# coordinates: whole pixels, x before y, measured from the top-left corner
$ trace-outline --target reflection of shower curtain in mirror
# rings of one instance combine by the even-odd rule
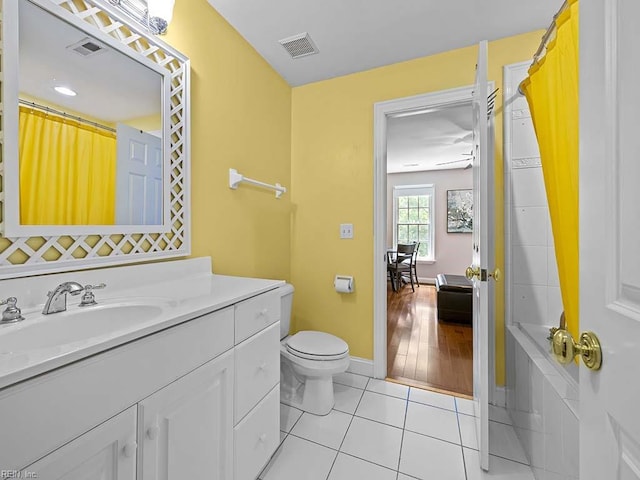
[[[545,56],[530,68],[528,77],[523,83],[522,87],[529,104],[539,145],[544,178],[550,212],[562,297],[568,328],[576,339],[579,329],[579,266],[578,262],[579,191],[578,164],[579,148],[578,125],[579,102],[578,87],[578,0],[569,0],[567,9],[556,18],[556,37],[548,44]]]
[[[19,130],[20,220],[23,225],[113,225],[115,218],[116,134],[67,119],[28,108],[20,107]]]

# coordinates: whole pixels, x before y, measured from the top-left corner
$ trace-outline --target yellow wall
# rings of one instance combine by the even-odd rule
[[[236,192],[228,188],[228,169],[233,168],[250,177],[271,183],[279,182],[288,187],[290,183],[291,109],[291,88],[241,36],[204,0],[183,0],[176,2],[173,20],[164,40],[191,58],[191,138],[192,250],[194,256],[211,255],[215,273],[290,279],[290,195],[276,201],[274,194],[265,190],[242,186]]]
[[[129,119],[121,122],[133,128],[147,132],[157,131],[162,129],[162,115],[159,111],[159,113],[142,117],[138,117]]]
[[[319,329],[341,336],[349,343],[352,355],[369,359],[373,358],[373,105],[377,102],[474,84],[477,47],[473,46],[294,88],[292,98],[292,200],[293,205],[292,232],[291,279],[296,288],[293,325],[295,330]],[[504,242],[502,132],[502,69],[504,65],[529,59],[538,46],[542,32],[532,32],[492,42],[489,46],[489,78],[501,89],[496,104],[495,212],[496,222],[496,257],[498,266],[504,270]],[[504,384],[504,283],[497,287],[496,338],[496,382]],[[340,295],[333,290],[332,281],[335,274],[355,275],[356,294]],[[354,240],[339,240],[339,223],[354,223]]]

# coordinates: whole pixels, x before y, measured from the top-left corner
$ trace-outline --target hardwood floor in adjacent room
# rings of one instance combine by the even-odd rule
[[[433,285],[421,285],[412,292],[410,286],[406,286],[396,293],[389,288],[387,292],[387,339],[388,379],[412,386],[438,390],[471,396],[473,392],[473,332],[471,326],[439,322],[436,316],[436,291]]]

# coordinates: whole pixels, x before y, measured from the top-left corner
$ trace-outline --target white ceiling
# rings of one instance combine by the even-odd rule
[[[211,5],[257,50],[292,87],[475,44],[484,39],[491,40],[548,27],[563,0],[336,0],[208,0]],[[319,49],[320,54],[293,59],[277,41],[307,31]]]
[[[413,172],[418,171],[464,168],[471,163],[472,139],[472,111],[471,104],[410,115],[389,118],[387,124],[387,173]]]
[[[118,51],[107,47],[106,51],[85,58],[65,47],[92,37],[27,1],[21,0],[19,4],[19,91],[30,96],[102,121],[115,123],[161,113],[161,75]],[[56,93],[52,88],[57,85],[67,86],[77,92],[77,96],[69,97]]]

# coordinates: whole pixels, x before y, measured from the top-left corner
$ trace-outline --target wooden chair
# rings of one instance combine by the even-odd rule
[[[419,287],[419,283],[417,273],[417,259],[419,252],[420,241],[415,243],[415,248],[411,257],[409,261],[410,267],[410,274],[415,280],[415,284]],[[413,281],[412,284],[413,286]]]
[[[392,257],[393,253],[388,251],[387,256],[387,270],[390,276],[393,291],[398,291],[402,283],[403,276],[408,274],[412,289],[412,291],[415,291],[412,271],[412,259],[416,250],[416,243],[410,244],[398,244],[395,253],[395,257]]]

